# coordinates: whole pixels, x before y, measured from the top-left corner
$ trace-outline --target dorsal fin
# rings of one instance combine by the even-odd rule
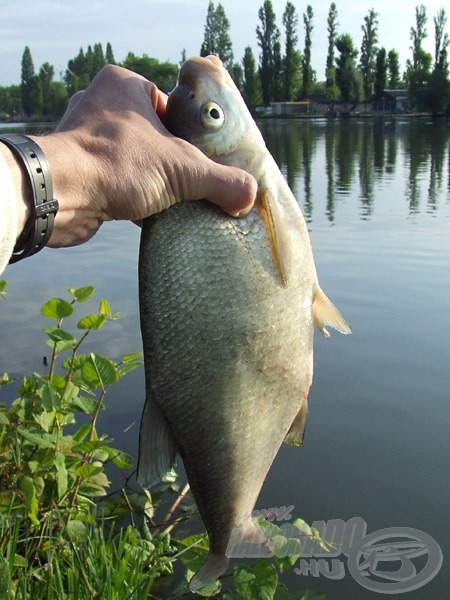
[[[266,227],[267,234],[269,238],[275,267],[280,279],[282,285],[286,287],[289,280],[291,265],[291,251],[289,238],[279,205],[270,190],[266,188],[260,191],[258,198],[258,206],[262,217]]]
[[[315,293],[313,301],[313,317],[314,323],[321,333],[326,337],[331,337],[325,326],[327,325],[332,327],[343,334],[350,334],[352,331],[350,327],[338,310],[329,299],[322,290],[318,287]]]

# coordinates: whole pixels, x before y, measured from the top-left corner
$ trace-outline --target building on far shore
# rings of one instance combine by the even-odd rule
[[[409,93],[407,89],[400,89],[396,90],[383,90],[383,92],[377,96],[374,96],[371,100],[371,107],[373,112],[396,113],[402,113],[406,111],[410,108]]]

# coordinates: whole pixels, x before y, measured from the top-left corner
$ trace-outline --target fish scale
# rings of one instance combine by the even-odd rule
[[[238,512],[251,511],[263,480],[301,404],[305,387],[309,387],[312,369],[305,369],[304,360],[286,361],[310,346],[312,318],[307,329],[306,339],[302,339],[302,330],[294,328],[290,311],[273,311],[273,305],[289,305],[284,298],[293,295],[291,288],[285,289],[280,285],[271,258],[269,244],[256,212],[238,225],[217,208],[202,201],[180,204],[161,214],[145,221],[142,233],[140,270],[142,329],[146,352],[146,374],[149,393],[156,397],[178,444],[195,497],[208,499],[198,504],[208,530],[213,533],[219,513],[223,513],[228,529],[232,528]],[[240,508],[235,512],[228,506],[227,497],[241,494],[244,482],[255,491],[246,502],[233,501]],[[223,467],[216,465],[213,470],[204,457],[222,455]],[[208,503],[214,506],[214,515],[207,515],[202,507]],[[280,441],[276,446],[267,444],[267,436],[274,437]],[[281,402],[274,398],[272,385],[275,381]],[[224,535],[222,546],[216,550],[224,552],[229,539]],[[295,312],[302,310],[296,293]],[[239,462],[240,470],[231,468],[234,462]],[[233,484],[238,493],[229,494]]]
[[[139,269],[140,308],[146,378],[146,398],[140,430],[138,481],[146,487],[158,481],[171,467],[177,455],[182,458],[192,491],[209,536],[211,553],[189,584],[192,591],[216,580],[226,569],[236,541],[266,544],[267,540],[250,518],[265,478],[283,440],[301,445],[307,414],[307,396],[312,379],[313,323],[325,334],[326,323],[347,334],[351,330],[319,287],[306,225],[297,203],[266,146],[239,93],[226,71],[211,60],[197,58],[187,61],[181,69],[177,86],[168,99],[167,129],[190,142],[219,163],[244,167],[258,182],[258,196],[254,208],[244,219],[234,219],[206,201],[182,202],[144,221],[141,237]]]

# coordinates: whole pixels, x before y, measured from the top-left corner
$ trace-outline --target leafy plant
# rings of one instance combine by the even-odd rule
[[[156,492],[134,489],[129,482],[133,472],[133,457],[111,445],[113,440],[98,433],[98,419],[105,406],[105,396],[112,385],[141,364],[140,353],[125,355],[117,362],[96,353],[80,351],[87,337],[120,316],[112,312],[108,302],[102,298],[96,311],[75,318],[76,308],[92,299],[94,287],[69,288],[69,300],[52,298],[41,307],[41,315],[52,323],[43,329],[51,352],[47,373],[24,377],[19,385],[17,398],[6,406],[0,404],[0,598],[7,600],[28,600],[43,597],[47,600],[90,600],[94,598],[113,600],[191,597],[186,584],[206,557],[209,549],[206,533],[181,539],[173,538],[173,529],[195,509],[185,501],[188,485],[180,492],[175,472],[169,473]],[[212,598],[255,600],[286,600],[304,597],[296,592],[294,596],[279,582],[279,576],[296,561],[302,549],[297,534],[291,539],[275,524],[262,521],[260,526],[275,548],[273,559],[263,559],[252,565],[235,565],[232,574],[233,587],[224,591],[221,580],[198,591],[198,595]],[[159,526],[155,522],[155,513],[162,498],[175,493],[177,498]],[[121,490],[111,493],[108,472],[112,466],[123,472],[125,482]],[[183,567],[184,577],[169,594],[175,563]],[[315,535],[304,522],[297,520],[292,524],[304,535]],[[13,383],[5,372],[0,378],[0,387]],[[304,598],[320,600],[322,596],[309,591]],[[7,284],[0,280],[0,296],[5,296]],[[66,326],[76,318],[74,332]]]

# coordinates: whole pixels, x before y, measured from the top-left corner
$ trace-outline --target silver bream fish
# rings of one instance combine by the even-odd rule
[[[167,126],[172,133],[194,144],[215,162],[243,168],[254,176],[259,186],[255,208],[243,219],[232,218],[207,201],[183,202],[145,220],[142,231],[139,268],[141,324],[146,371],[146,402],[141,423],[138,480],[145,487],[157,482],[172,465],[177,455],[181,456],[195,500],[210,538],[210,555],[189,583],[192,592],[215,580],[227,569],[230,537],[255,542],[265,541],[250,517],[268,471],[283,441],[301,445],[307,414],[307,397],[313,374],[313,323],[327,337],[326,324],[343,333],[351,333],[348,325],[319,287],[307,228],[299,206],[267,148],[259,130],[227,71],[218,63],[205,58],[191,58],[181,67],[177,85],[168,99]]]

